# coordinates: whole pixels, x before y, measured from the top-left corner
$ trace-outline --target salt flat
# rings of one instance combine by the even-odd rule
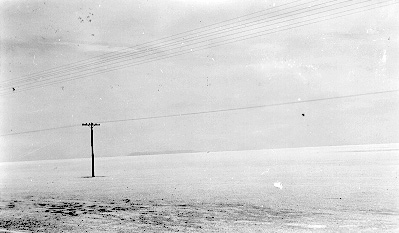
[[[248,151],[199,153],[96,158],[96,178],[90,178],[91,159],[77,159],[0,163],[0,195],[0,228],[13,231],[76,232],[127,232],[136,231],[237,232],[259,232],[272,230],[276,232],[339,232],[378,231],[394,232],[399,230],[399,144],[346,146]]]

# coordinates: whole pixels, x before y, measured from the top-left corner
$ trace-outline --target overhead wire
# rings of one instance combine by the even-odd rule
[[[57,82],[48,83],[45,85],[38,86],[38,87],[42,87],[51,85],[64,82],[82,78],[85,77],[97,74],[99,74],[126,67],[136,65],[147,63],[149,62],[167,58],[169,57],[173,57],[175,56],[185,54],[190,52],[184,52],[182,53],[174,54],[166,56],[161,57],[161,58],[144,61],[142,61],[139,63],[132,64],[127,66],[125,65],[117,67],[114,67],[112,70],[110,69],[103,71],[96,71],[95,73],[87,74],[83,76],[78,76],[74,78],[68,78],[70,79],[55,81]],[[208,48],[218,46],[222,44],[217,44],[213,46],[208,46],[205,48]],[[305,25],[305,23],[301,25],[294,27],[286,28],[289,29],[290,29]],[[273,31],[272,33],[282,31],[284,30]],[[200,50],[201,48],[198,47],[194,49],[198,49],[196,51]],[[308,23],[307,25],[311,24],[313,23]],[[35,87],[31,88],[29,89],[34,89]],[[270,34],[272,34],[271,33],[267,33]],[[348,15],[350,14],[345,14]],[[333,17],[336,18],[338,17]],[[246,39],[248,38],[243,38]]]
[[[71,63],[44,70],[30,74],[24,75],[19,78],[11,80],[0,81],[0,84],[5,83],[16,81],[20,79],[25,78],[26,76],[30,77],[34,77],[35,75],[39,75],[45,72],[61,69],[70,68],[70,66],[74,66],[77,64],[81,65],[83,62],[87,61],[92,62],[92,60],[101,59],[107,58],[109,55],[113,56],[113,54],[120,55],[121,52],[127,50],[141,48],[141,46],[154,43],[155,42],[160,41],[160,42],[166,39],[170,40],[174,37],[179,36],[182,38],[184,34],[200,31],[200,32],[204,29],[211,30],[215,26],[221,27],[224,23],[247,17],[253,15],[263,12],[268,11],[298,2],[305,1],[303,0],[297,0],[291,2],[263,10],[255,12],[249,14],[226,20],[216,23],[204,26],[194,29],[179,33],[170,36],[162,37],[162,38],[139,44],[131,47],[126,48],[100,55],[90,58]],[[312,0],[308,3],[313,2]],[[320,1],[316,0],[314,1]]]
[[[179,33],[169,36],[163,37],[159,39],[154,40],[133,46],[122,49],[104,54],[85,59],[59,66],[53,68],[47,69],[30,74],[24,75],[19,78],[11,80],[7,80],[0,82],[1,83],[6,83],[23,78],[27,76],[31,76],[45,72],[66,67],[68,68],[69,66],[74,65],[77,63],[81,63],[86,61],[90,61],[97,58],[103,59],[101,58],[114,54],[120,54],[121,51],[132,49],[136,48],[143,45],[153,43],[157,41],[161,41],[167,39],[183,34],[209,27],[212,27],[216,25],[242,18],[262,12],[271,10],[272,9],[287,5],[289,5],[293,3],[302,1],[304,0],[297,0],[292,2],[291,2],[263,10],[255,12],[245,15],[234,18],[216,23],[199,27],[198,28]]]
[[[194,43],[196,44],[208,41],[215,38],[207,38],[207,37],[224,33],[230,31],[246,27],[250,24],[256,25],[261,24],[255,22],[264,21],[270,18],[267,18],[246,23],[240,22],[240,25],[235,25],[231,27],[219,29],[219,31],[202,34],[199,36],[189,35],[182,37],[182,41],[171,40],[165,44],[165,43],[155,46],[151,44],[144,47],[139,47],[137,51],[131,51],[120,53],[110,57],[105,58],[101,58],[101,60],[95,61],[90,62],[92,63],[78,65],[67,70],[63,70],[55,71],[47,73],[43,76],[36,77],[32,77],[28,80],[35,80],[39,79],[40,82],[42,78],[44,78],[55,75],[61,77],[82,72],[81,69],[89,69],[101,68],[104,64],[111,65],[132,60],[138,57],[129,58],[135,55],[138,55],[149,52],[154,51],[154,53],[145,55],[140,57],[139,58],[157,54],[157,51],[161,53],[166,51],[159,50],[172,46],[184,44],[190,41],[195,41],[199,39],[206,38],[206,41],[201,41]],[[309,6],[301,9],[289,12],[287,13],[292,13],[301,10],[309,10]],[[331,2],[338,1],[336,0],[333,0],[315,5],[311,6],[313,7]],[[182,46],[176,49],[183,48],[189,46],[194,44],[188,44],[190,45]],[[64,74],[62,73],[66,72],[70,72],[75,70],[79,71],[75,72]],[[250,18],[251,19],[265,16],[261,15]],[[308,4],[312,2],[321,1],[319,0],[314,0],[306,3]],[[0,84],[0,88],[9,87],[11,85],[5,86],[6,85],[1,86]],[[290,16],[286,13],[278,15],[277,16],[283,15]],[[354,0],[347,0],[343,2],[350,2]],[[108,63],[106,62],[118,61],[113,63]],[[16,81],[13,85],[18,83],[21,81]],[[213,29],[209,29],[204,31],[209,31]],[[126,58],[128,58],[121,61],[119,60]],[[275,21],[275,19],[269,21]],[[24,86],[23,84],[18,86]],[[280,19],[285,17],[280,17]],[[277,17],[273,16],[272,18]],[[297,6],[291,7],[293,8]],[[222,36],[224,37],[228,35]]]
[[[86,66],[74,67],[80,69],[88,68],[93,69],[97,68],[101,68],[107,60],[106,60],[102,59],[101,61],[97,61],[96,63],[92,63],[88,65],[90,66]],[[132,52],[134,53],[129,52],[128,57],[131,57],[133,55],[142,54],[140,53],[161,49],[168,46],[163,45],[154,48],[154,47],[150,48],[150,50],[147,49],[143,51],[144,50],[141,50],[137,52]],[[64,76],[81,73],[83,71],[79,71],[71,73],[63,74],[62,73],[61,77]],[[39,78],[40,79],[39,81],[43,81],[41,79],[46,77],[48,75],[57,75],[59,78],[59,71],[58,73],[54,73],[48,74]],[[127,56],[119,54],[117,58],[117,60],[120,60],[120,58],[123,58]],[[130,58],[129,59],[121,61],[115,62],[118,63],[123,62],[131,60],[133,60]],[[154,53],[145,55],[144,57],[147,56],[156,54],[157,52]],[[205,41],[201,41],[193,44],[197,44],[203,42]],[[100,65],[96,67],[90,67],[93,65]],[[221,29],[222,33],[227,29]],[[219,34],[220,32],[221,31],[214,33],[212,34]],[[110,63],[112,64],[107,63],[107,65],[111,65],[116,63]],[[109,61],[115,60],[115,58],[111,59],[113,60],[108,60]],[[185,46],[180,46],[180,48],[183,48]],[[19,85],[19,89],[20,87],[25,85]],[[337,0],[331,0],[333,1],[328,1],[330,2],[335,1]],[[306,7],[305,10],[308,10],[308,7]],[[348,0],[345,2],[351,1],[353,0]],[[133,59],[134,59],[138,57],[133,57]],[[322,4],[317,4],[317,5],[321,5]],[[325,3],[327,2],[323,3],[323,4],[327,4]],[[337,3],[341,3],[343,2],[339,2]],[[312,7],[316,6],[316,5],[312,6]],[[38,78],[34,78],[35,80]],[[5,87],[9,87],[9,84],[8,86]],[[177,42],[173,43],[176,44],[176,43]],[[315,1],[310,1],[313,2]],[[299,9],[302,10],[304,9]],[[291,13],[293,12],[288,12]],[[199,38],[194,38],[197,39]],[[207,41],[209,40],[208,38]],[[174,42],[173,40],[172,43]],[[191,45],[186,45],[189,46]],[[317,1],[319,0],[315,0]]]
[[[33,130],[18,132],[7,133],[5,134],[1,134],[0,137],[15,135],[25,134],[32,133],[48,131],[56,130],[61,129],[71,128],[76,127],[81,125],[75,124],[71,124],[73,125],[67,125],[55,127],[46,128],[42,129]]]
[[[0,85],[0,89],[9,88],[13,85],[15,85],[21,82],[32,80],[34,81],[38,79],[42,81],[41,79],[51,76],[55,75],[61,77],[83,72],[79,70],[86,68],[90,70],[98,67],[93,67],[93,65],[100,65],[100,67],[107,61],[111,61],[144,53],[163,48],[168,47],[161,43],[159,46],[154,47],[154,44],[151,44],[145,47],[139,47],[140,50],[132,52],[132,51],[120,53],[113,55],[114,56],[103,58],[102,56],[101,60],[93,61],[87,64],[80,64],[76,66],[72,67],[68,70],[60,70],[52,71],[43,75],[39,76],[30,76],[29,78],[22,80],[16,80],[10,84],[6,85]],[[63,74],[66,72],[72,71],[77,69],[77,72]],[[320,0],[314,0],[307,3],[316,1]],[[176,41],[170,40],[169,43]],[[154,54],[149,54],[150,56]],[[222,29],[222,31],[226,29]],[[147,49],[150,48],[150,50]],[[265,15],[260,15],[263,16]],[[206,30],[207,31],[210,29]],[[180,37],[183,38],[185,37]],[[176,38],[179,39],[181,38]],[[127,59],[130,60],[132,59]]]
[[[266,33],[259,34],[259,32],[246,35],[227,40],[222,43],[218,42],[211,46],[207,45],[198,46],[193,48],[196,51],[203,49],[219,46],[223,44],[231,43],[256,37],[287,30],[319,22],[329,20],[335,18],[341,17],[374,9],[394,4],[398,4],[396,3],[387,4],[376,7],[371,8],[360,11],[355,11],[351,13],[328,18],[325,17],[344,13],[345,12],[354,11],[352,10],[348,10],[339,12],[332,14],[326,16],[326,15],[319,17],[307,20],[301,22],[288,25],[292,27],[284,28],[280,27],[280,30],[275,31]],[[111,69],[95,71],[91,73],[78,76],[55,81],[44,85],[39,85],[32,88],[38,88],[42,86],[52,85],[64,82],[82,78],[119,69],[131,66],[136,65],[142,64],[158,60],[180,55],[193,52],[191,51],[186,52],[176,52],[171,54],[163,55],[162,57],[154,58],[150,58],[149,60],[145,60],[141,61],[131,64],[124,65],[120,65]],[[376,3],[357,8],[357,10],[363,8],[381,4],[381,3]],[[314,20],[319,18],[323,19],[317,21],[304,24],[302,23]],[[269,29],[266,31],[274,30],[276,29]],[[296,26],[291,25],[301,24]],[[384,3],[392,1],[381,2]]]
[[[318,14],[320,14],[319,12]],[[308,17],[307,15],[306,17]],[[279,23],[281,23],[280,21]],[[150,55],[152,55],[151,53]],[[148,56],[147,54],[146,56]],[[96,70],[95,72],[97,72]],[[352,5],[353,5],[353,4],[352,3]],[[372,5],[373,5],[373,4],[372,3]],[[369,4],[369,6],[370,6],[370,5]],[[341,13],[342,13],[342,12],[341,11]]]
[[[399,92],[399,89],[393,90],[373,92],[349,95],[330,97],[313,99],[297,101],[293,101],[281,103],[268,104],[251,106],[224,109],[220,109],[208,111],[203,111],[187,113],[175,114],[159,116],[146,117],[138,118],[123,119],[117,120],[99,121],[96,123],[110,123],[130,121],[146,120],[153,119],[165,118],[176,117],[207,114],[216,113],[244,110],[255,109],[270,107],[274,107],[288,105],[307,103],[314,102],[330,100],[337,99],[341,99],[357,97],[369,95],[372,95],[388,93]]]
[[[181,117],[207,114],[228,112],[235,111],[247,110],[274,107],[289,105],[294,105],[314,102],[335,100],[340,99],[344,99],[358,97],[373,95],[384,94],[399,92],[399,89],[390,90],[378,91],[362,93],[321,98],[312,99],[296,101],[291,101],[287,102],[258,105],[230,108],[202,111],[174,114],[154,116],[142,117],[111,120],[96,121],[96,123],[103,124],[122,122],[147,120],[164,118]],[[11,133],[1,134],[0,137],[32,133],[39,132],[69,128],[81,126],[80,124],[71,124],[73,125],[68,125],[49,128],[42,129]]]
[[[87,75],[74,78],[72,79],[79,79],[84,77],[107,72],[121,68],[123,68],[123,66],[119,66],[121,67],[117,67],[111,70],[100,71],[95,73],[87,74]],[[54,84],[64,82],[69,80],[60,80],[55,82],[49,83],[46,85],[42,85],[42,87],[45,86],[52,85]],[[127,65],[129,66],[141,64],[157,60],[160,60],[158,59],[151,59],[153,60],[148,60],[140,63],[136,63],[131,65]],[[185,54],[186,53],[182,53],[178,54],[170,55],[166,57],[165,56],[160,58],[162,59],[167,58],[167,57],[171,57],[183,54]],[[288,29],[297,28],[295,27],[290,27],[292,28],[288,28]],[[214,46],[218,46],[221,44],[218,44]],[[298,26],[302,26],[304,25],[300,25]],[[208,46],[208,48],[210,47],[212,46]],[[199,49],[195,50],[198,51]],[[278,31],[273,32],[274,33]],[[283,30],[278,30],[281,31]],[[244,39],[246,39],[245,37]],[[124,67],[126,67],[125,65]],[[72,80],[71,78],[70,80]],[[33,88],[35,88],[34,86]]]

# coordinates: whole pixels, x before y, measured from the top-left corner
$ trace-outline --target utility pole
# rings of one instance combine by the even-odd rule
[[[92,156],[92,177],[95,177],[94,172],[94,155],[93,140],[93,127],[96,126],[100,126],[100,124],[96,123],[92,123],[93,122],[89,123],[83,123],[82,126],[89,126],[91,129],[91,140]]]

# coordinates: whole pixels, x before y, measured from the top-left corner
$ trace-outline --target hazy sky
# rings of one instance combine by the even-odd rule
[[[0,97],[0,134],[4,134],[83,123],[213,110],[314,99],[378,91],[399,89],[399,8],[397,4],[392,6],[265,36],[212,48],[59,84]],[[0,2],[1,81],[15,79],[27,74],[101,55],[167,36],[269,8],[293,1],[174,0],[96,1],[59,0],[43,1],[4,1]],[[119,156],[138,151],[193,150],[200,151],[233,150],[352,144],[370,144],[399,142],[399,101],[397,92],[393,93],[246,110],[169,118],[103,124],[95,129],[95,156]],[[72,128],[0,137],[0,161],[90,157],[90,129],[82,126]]]

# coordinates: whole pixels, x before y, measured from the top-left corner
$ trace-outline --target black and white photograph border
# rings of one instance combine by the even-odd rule
[[[246,0],[114,0],[70,0],[0,0],[0,232],[399,232],[399,226],[399,23],[399,0]]]

